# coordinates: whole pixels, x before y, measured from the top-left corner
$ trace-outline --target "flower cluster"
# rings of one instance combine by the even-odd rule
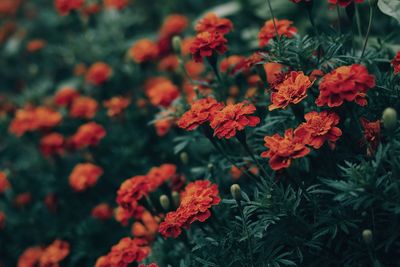
[[[87,188],[92,187],[96,184],[98,179],[103,173],[103,172],[102,168],[91,163],[80,163],[82,164],[77,164],[72,171],[69,177],[69,183],[70,185],[75,191],[80,192],[85,191]]]
[[[293,37],[297,32],[297,28],[293,26],[292,27],[293,22],[289,20],[280,20],[276,19],[272,20],[273,19],[266,21],[264,25],[261,29],[258,36],[259,40],[259,46],[262,47],[266,46],[270,41],[272,39],[278,36],[285,36],[289,38]]]

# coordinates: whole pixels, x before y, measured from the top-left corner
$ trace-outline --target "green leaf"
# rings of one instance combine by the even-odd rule
[[[379,0],[378,2],[378,6],[381,11],[385,14],[394,18],[399,22],[400,22],[400,0]]]

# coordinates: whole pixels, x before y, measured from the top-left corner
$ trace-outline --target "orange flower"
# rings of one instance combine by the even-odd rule
[[[218,195],[219,193],[217,185],[207,180],[202,181],[198,180],[187,185],[181,196],[181,203],[177,210],[167,213],[164,222],[161,223],[159,227],[159,232],[165,237],[178,237],[181,233],[183,227],[188,229],[193,222],[198,221],[203,222],[211,216],[210,210],[212,206],[219,204],[221,200]]]
[[[25,250],[24,251],[19,257],[17,265],[17,267],[35,267],[39,261],[40,258],[43,253],[44,249],[42,247],[36,246],[34,247],[30,247]]]
[[[263,65],[266,74],[268,83],[271,85],[275,85],[279,80],[281,72],[282,72],[283,66],[282,64],[273,62],[270,62]]]
[[[74,65],[74,69],[73,72],[75,76],[81,76],[85,74],[87,70],[87,68],[85,64],[81,63]]]
[[[255,116],[251,116],[256,110],[255,106],[246,102],[241,102],[241,103],[228,105],[218,112],[214,117],[210,124],[210,125],[214,130],[214,134],[220,139],[224,137],[227,139],[231,138],[235,136],[237,131],[242,131],[247,126],[253,127],[260,123],[260,119]]]
[[[320,94],[315,103],[319,106],[327,105],[330,107],[337,107],[342,105],[344,101],[352,102],[353,101],[359,105],[363,106],[367,105],[366,94],[367,90],[375,87],[375,77],[369,74],[367,68],[358,64],[352,64],[354,65],[340,67],[325,75],[322,80],[319,86]]]
[[[369,155],[373,155],[377,149],[379,145],[380,141],[380,135],[381,129],[380,122],[379,120],[371,122],[364,118],[361,118],[360,121],[364,129],[364,138],[367,144],[367,154]]]
[[[169,55],[160,60],[157,69],[161,71],[171,72],[175,72],[179,68],[179,64],[178,57],[175,55]]]
[[[137,63],[141,63],[151,61],[157,58],[159,54],[158,45],[151,40],[147,39],[142,39],[138,41],[130,48],[129,54],[132,59]]]
[[[74,88],[68,87],[64,87],[55,94],[54,101],[58,106],[69,106],[73,101],[76,98],[80,95]]]
[[[235,67],[239,64],[243,62],[245,59],[245,57],[237,55],[232,55],[222,60],[220,64],[220,71],[224,73],[228,72],[229,70],[229,74],[234,74]]]
[[[157,135],[161,137],[166,135],[174,124],[174,119],[170,117],[164,117],[166,118],[161,118],[156,120],[154,123]]]
[[[334,144],[342,134],[342,131],[337,127],[336,127],[339,123],[339,116],[335,113],[324,111],[320,113],[313,111],[305,115],[306,122],[301,124],[294,132],[295,136],[302,140],[306,144],[310,145],[316,149],[319,149],[324,143],[327,140],[332,147]]]
[[[103,0],[104,6],[109,9],[111,8],[115,8],[116,9],[121,10],[126,7],[129,3],[129,0]]]
[[[153,86],[146,91],[146,94],[152,104],[152,105],[157,106],[168,107],[175,99],[179,97],[180,94],[177,86],[174,85],[171,81],[167,80],[168,81],[158,83]]]
[[[193,37],[187,37],[182,40],[181,51],[182,55],[185,56],[189,55],[191,53],[190,50],[190,46],[191,48],[193,41],[196,39]]]
[[[218,32],[203,32],[196,35],[196,37],[192,43],[190,47],[190,53],[192,54],[193,58],[196,62],[202,62],[204,57],[210,57],[217,52],[217,53],[222,54],[227,51],[227,40]]]
[[[349,5],[353,2],[356,3],[361,3],[365,1],[363,0],[328,0],[329,3],[333,5],[337,5],[337,4],[343,7],[347,7]]]
[[[113,216],[113,208],[109,205],[106,203],[100,203],[92,209],[91,214],[92,217],[101,220],[107,220],[112,218]]]
[[[241,169],[234,166],[232,166],[230,170],[230,174],[232,178],[232,179],[237,180],[242,176],[243,172]]]
[[[30,192],[25,192],[17,195],[14,199],[14,204],[18,207],[23,207],[27,205],[31,202],[32,198],[32,196]]]
[[[96,114],[98,108],[98,104],[96,100],[90,97],[84,96],[80,96],[75,98],[72,102],[69,112],[70,116],[73,118],[92,119]]]
[[[169,38],[179,34],[183,32],[187,27],[189,23],[188,19],[186,16],[178,14],[173,14],[166,17],[162,26],[160,30],[160,36],[162,39],[165,38]]]
[[[46,247],[41,256],[39,262],[39,266],[42,267],[58,267],[60,262],[69,255],[70,251],[70,246],[68,242],[57,239],[47,247]]]
[[[281,20],[275,19],[274,21],[271,18],[270,20],[266,21],[265,25],[262,27],[259,33],[259,47],[263,47],[269,43],[271,39],[275,38],[276,36],[276,32],[277,32],[279,36],[285,36],[289,38],[292,38],[297,32],[297,28],[292,26],[293,22],[289,20],[284,20],[286,19]],[[274,23],[275,20],[275,26]],[[276,30],[275,28],[276,25]]]
[[[88,146],[93,146],[97,145],[100,141],[101,139],[105,137],[106,133],[105,129],[100,125],[94,122],[90,122],[80,126],[76,133],[72,136],[72,143],[75,148],[84,148]]]
[[[6,174],[5,173],[0,171],[0,194],[4,193],[7,189],[9,189],[11,186],[8,179]]]
[[[131,103],[130,99],[127,98],[122,96],[115,96],[108,100],[104,101],[104,105],[108,110],[107,109],[107,114],[109,117],[113,117],[118,115],[122,113],[130,104]]]
[[[35,39],[30,41],[29,41],[26,47],[26,49],[28,52],[33,53],[38,51],[42,49],[46,46],[46,41],[41,39]]]
[[[165,182],[170,179],[176,175],[176,166],[173,164],[163,164],[158,167],[152,167],[147,174],[147,181],[149,190],[152,192],[154,191]]]
[[[127,226],[129,222],[129,221],[131,218],[140,219],[144,211],[144,207],[142,206],[138,206],[132,211],[127,210],[120,206],[118,206],[114,211],[114,216],[115,220],[122,224],[120,225]]]
[[[185,62],[185,68],[189,76],[195,79],[199,78],[200,75],[204,72],[205,68],[204,64],[201,62],[196,62],[193,60],[189,60]]]
[[[194,102],[191,106],[190,110],[184,113],[178,121],[178,126],[188,131],[195,130],[198,126],[208,122],[212,121],[217,112],[218,112],[222,109],[224,105],[218,102],[213,98],[208,98],[200,99]]]
[[[301,139],[295,137],[294,133],[292,129],[287,129],[285,133],[284,137],[282,137],[278,134],[271,136],[267,136],[264,138],[265,144],[264,144],[269,150],[261,154],[261,157],[268,158],[270,159],[269,162],[271,168],[276,171],[286,168],[290,166],[293,159],[300,158],[306,156],[311,150],[305,146]]]
[[[136,221],[132,226],[131,232],[134,237],[144,239],[150,242],[154,241],[156,235],[158,231],[159,223],[159,219],[146,210],[147,211],[144,211],[141,217],[140,221]]]
[[[102,84],[107,81],[111,77],[112,71],[111,67],[107,64],[103,62],[96,62],[89,68],[86,74],[85,80],[91,84],[94,85],[98,86]]]
[[[394,74],[396,74],[400,73],[400,50],[396,55],[391,62],[392,67],[393,65],[394,70]]]
[[[6,216],[4,212],[0,211],[0,230],[4,229],[5,228],[6,220]]]
[[[10,16],[15,15],[19,8],[21,4],[21,0],[1,0],[0,3],[0,15],[8,15]]]
[[[79,9],[83,5],[84,1],[85,0],[55,0],[55,6],[58,12],[62,15],[68,15],[71,11]]]
[[[292,71],[287,76],[285,80],[274,88],[275,90],[271,95],[271,100],[272,104],[268,107],[270,111],[281,108],[283,109],[287,108],[291,104],[297,104],[307,97],[307,90],[312,86],[312,82],[310,81],[309,77],[302,72],[298,72]]]
[[[195,29],[198,33],[205,32],[218,32],[223,35],[224,35],[231,31],[233,27],[232,23],[229,19],[223,18],[218,17],[215,13],[208,13],[200,20],[198,22],[195,27]]]
[[[98,179],[103,173],[103,169],[100,167],[90,163],[80,163],[82,164],[77,164],[72,171],[69,177],[69,183],[72,188],[76,191],[78,192],[82,192],[89,188],[89,187],[93,187],[97,183]]]
[[[65,142],[64,138],[61,134],[57,133],[51,133],[41,138],[40,143],[40,149],[43,155],[45,156],[56,155],[56,154],[61,155],[64,153],[64,146]]]

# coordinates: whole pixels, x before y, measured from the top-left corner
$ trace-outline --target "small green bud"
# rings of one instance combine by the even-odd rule
[[[187,165],[188,163],[189,158],[187,153],[186,152],[182,152],[181,154],[180,152],[180,158],[183,164]]]
[[[211,163],[209,163],[207,167],[209,172],[212,172],[214,168],[214,165]]]
[[[389,107],[385,109],[382,115],[382,119],[383,123],[385,129],[389,130],[393,130],[396,126],[397,122],[397,113],[395,109]]]
[[[178,192],[174,191],[172,193],[172,198],[174,206],[175,207],[179,207],[180,203],[180,196]]]
[[[160,203],[163,209],[165,210],[169,210],[170,206],[170,201],[168,197],[169,196],[164,195],[161,195],[160,198]]]
[[[372,243],[373,238],[373,234],[371,230],[369,229],[365,229],[362,233],[362,237],[364,241],[367,245]]]
[[[182,40],[180,36],[174,36],[172,39],[172,46],[174,50],[175,53],[179,55],[180,53],[181,55],[181,50]]]
[[[233,184],[230,189],[232,197],[237,201],[240,201],[242,197],[241,196],[241,189],[239,185],[237,184]]]

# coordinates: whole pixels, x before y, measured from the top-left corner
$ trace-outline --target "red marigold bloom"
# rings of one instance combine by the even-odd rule
[[[177,210],[167,213],[164,222],[161,223],[159,227],[159,232],[165,237],[178,237],[181,233],[183,227],[188,229],[193,222],[198,221],[203,222],[211,216],[210,208],[215,205],[219,204],[221,199],[218,195],[219,193],[217,185],[207,180],[202,181],[198,180],[187,185],[181,196],[181,203]]]
[[[215,13],[208,13],[200,20],[198,22],[195,27],[195,29],[198,33],[205,32],[218,32],[223,35],[224,35],[231,31],[233,27],[233,24],[229,19],[223,18],[218,17]]]
[[[188,131],[194,130],[200,125],[204,123],[212,121],[217,112],[219,112],[224,106],[223,104],[218,102],[213,98],[209,97],[209,98],[200,99],[191,104],[190,110],[184,113],[178,121],[178,126]]]
[[[319,106],[327,105],[330,107],[334,107],[341,106],[344,101],[352,102],[353,101],[359,105],[363,106],[367,105],[366,94],[367,90],[375,87],[375,78],[373,75],[369,74],[367,68],[358,64],[352,64],[354,65],[340,67],[325,75],[322,80],[319,86],[320,94],[315,103]]]
[[[58,106],[69,106],[73,101],[76,98],[80,95],[74,88],[68,87],[64,87],[55,94],[54,101]]]
[[[245,59],[245,57],[237,55],[232,55],[222,60],[220,64],[220,71],[224,73],[228,72],[228,70],[230,74],[234,74],[235,67],[239,64],[243,62]]]
[[[150,88],[146,91],[146,94],[152,104],[152,105],[157,106],[167,107],[171,105],[171,104],[175,99],[179,97],[180,93],[178,87],[168,80],[164,81],[166,82],[161,82],[156,84]]]
[[[103,0],[104,6],[107,8],[114,8],[120,10],[124,9],[129,3],[129,0]]]
[[[179,69],[179,61],[177,56],[175,55],[169,55],[160,60],[160,61],[157,68],[159,69],[157,70],[164,71],[173,72]]]
[[[144,239],[148,241],[148,242],[152,242],[155,238],[156,235],[158,231],[159,223],[159,219],[158,217],[154,217],[150,212],[146,211],[144,211],[140,219],[140,221],[136,221],[132,226],[131,230],[132,234],[134,237]]]
[[[227,47],[227,40],[223,36],[223,35],[218,32],[202,32],[197,34],[190,47],[190,53],[192,54],[193,58],[196,62],[202,62],[204,57],[210,57],[216,52],[222,54],[226,52],[228,48]]]
[[[343,7],[346,7],[352,3],[352,2],[357,3],[362,3],[365,1],[363,0],[328,0],[329,3],[334,5],[338,5],[337,4]]]
[[[105,129],[101,125],[94,122],[90,122],[80,126],[77,131],[72,137],[72,143],[75,148],[84,148],[88,146],[93,146],[97,145],[100,141],[101,139],[105,137],[106,133]]]
[[[115,220],[122,224],[120,225],[127,226],[128,224],[130,219],[132,218],[139,219],[141,218],[143,213],[145,210],[143,206],[138,206],[132,211],[127,210],[120,206],[118,206],[114,211],[114,216]]]
[[[76,118],[91,119],[95,116],[98,108],[98,104],[96,100],[90,97],[84,96],[79,96],[73,100],[70,108],[69,113],[72,118]]]
[[[4,212],[0,211],[0,230],[4,229],[5,227],[6,220],[6,216]]]
[[[101,220],[107,220],[112,218],[114,213],[113,209],[109,204],[105,203],[100,203],[92,209],[91,214],[92,217]]]
[[[274,26],[274,22],[271,18],[270,20],[266,21],[265,25],[262,27],[259,33],[259,47],[263,47],[268,44],[270,40],[276,37],[276,33],[277,31],[279,36],[285,36],[289,38],[292,38],[297,32],[297,28],[293,26],[292,27],[293,22],[289,20],[281,20],[275,19],[275,24]],[[276,25],[276,30],[275,28]]]
[[[87,69],[86,65],[82,63],[79,63],[74,66],[73,72],[75,76],[80,76],[84,75],[87,71]]]
[[[10,188],[11,186],[8,179],[6,174],[5,173],[0,171],[0,194],[4,193],[5,191],[6,190]]]
[[[196,62],[193,60],[189,60],[185,62],[185,68],[189,76],[195,79],[199,78],[200,75],[204,72],[205,66],[202,62]]]
[[[17,267],[35,267],[39,261],[39,260],[42,255],[44,250],[42,247],[36,246],[34,247],[30,247],[25,250],[24,251],[19,257],[17,265]]]
[[[284,76],[284,74],[282,74],[283,65],[279,63],[271,62],[270,62],[263,65],[267,77],[267,81],[271,86],[276,87],[273,85],[279,84],[279,83],[281,76]]]
[[[261,154],[261,157],[268,158],[270,159],[269,162],[271,168],[276,171],[289,167],[293,159],[300,158],[305,156],[311,151],[306,146],[301,139],[297,138],[294,134],[293,129],[287,129],[285,133],[284,137],[282,137],[278,134],[271,136],[267,136],[264,138],[265,144],[264,144],[269,150]]]
[[[396,55],[391,62],[392,67],[393,65],[394,70],[394,74],[396,74],[400,73],[400,50]]]
[[[253,127],[260,123],[260,119],[255,116],[251,116],[256,110],[255,106],[246,102],[235,104],[230,104],[223,108],[223,109],[216,113],[210,125],[214,130],[214,134],[220,139],[224,137],[228,139],[235,136],[237,131],[242,131],[247,126]]]
[[[337,127],[336,127],[339,123],[339,116],[335,113],[324,111],[320,113],[313,111],[305,115],[306,122],[301,124],[294,132],[295,136],[303,140],[304,143],[310,145],[318,150],[326,140],[333,145],[338,139],[342,135],[342,131]]]
[[[165,38],[169,38],[179,34],[183,32],[187,27],[189,23],[188,19],[186,16],[178,14],[173,14],[166,17],[162,26],[160,30],[160,36],[162,39]]]
[[[148,187],[150,191],[154,191],[165,182],[170,179],[174,176],[176,175],[176,165],[172,164],[162,164],[161,166],[157,167],[152,167],[147,174],[147,179]]]
[[[62,155],[64,152],[65,139],[64,138],[61,134],[57,133],[51,133],[41,138],[40,143],[40,149],[43,155],[45,156],[56,155],[54,154]]]
[[[57,267],[61,261],[69,255],[70,251],[70,246],[68,242],[57,239],[51,244],[47,247],[46,247],[41,256],[39,262],[39,266],[42,267]]]
[[[72,188],[76,191],[78,192],[82,192],[89,188],[89,187],[93,187],[97,182],[99,177],[103,174],[103,169],[100,167],[90,163],[80,163],[82,164],[77,164],[72,171],[69,177],[69,183]]]
[[[193,42],[195,39],[195,37],[187,37],[182,40],[181,50],[181,54],[184,56],[186,56],[190,54],[191,53],[190,51],[190,47],[191,47]]]
[[[274,90],[271,95],[271,100],[272,104],[268,107],[270,111],[281,108],[283,109],[287,108],[291,104],[297,104],[307,97],[307,90],[314,84],[310,80],[308,76],[307,76],[302,72],[297,72],[293,71],[287,75],[285,80],[281,83],[275,86]]]
[[[170,117],[164,117],[166,118],[157,119],[154,123],[157,135],[161,137],[166,135],[174,124],[174,119]]]
[[[99,86],[100,85],[107,81],[111,77],[112,71],[111,67],[107,64],[103,62],[97,62],[92,65],[91,65],[86,74],[85,79],[88,82],[93,85]]]
[[[46,46],[46,41],[41,39],[35,39],[30,41],[29,41],[26,47],[26,49],[29,53],[33,53],[38,51],[42,49]]]
[[[159,54],[159,50],[157,44],[151,40],[147,39],[142,39],[138,41],[130,48],[130,49],[129,53],[131,58],[137,63],[141,63],[151,61],[157,58]]]
[[[140,199],[148,194],[150,190],[149,188],[148,177],[144,175],[135,176],[123,182],[117,192],[117,197],[116,201],[120,206],[129,211],[133,211],[137,206]]]
[[[367,154],[369,155],[373,155],[377,149],[379,145],[380,141],[380,137],[381,127],[380,122],[379,120],[371,122],[364,118],[361,118],[360,121],[364,129],[364,138],[367,143]]]
[[[84,2],[84,0],[55,0],[55,6],[58,12],[62,15],[68,15],[69,12],[79,9],[83,4]]]
[[[130,99],[127,98],[122,96],[115,96],[108,100],[104,101],[104,105],[108,110],[107,109],[107,114],[109,117],[113,117],[118,115],[122,113],[130,104],[131,103]]]
[[[30,192],[25,192],[17,195],[14,199],[14,204],[18,207],[23,207],[27,205],[31,202],[32,198],[32,196]]]

